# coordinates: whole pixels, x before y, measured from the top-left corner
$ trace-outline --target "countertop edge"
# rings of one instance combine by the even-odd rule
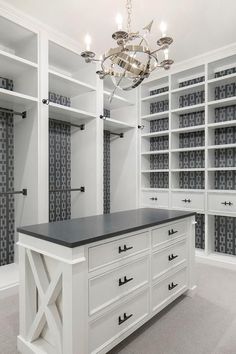
[[[67,242],[56,240],[47,236],[26,230],[20,227],[17,228],[17,232],[37,238],[42,240],[70,248],[73,248],[93,243],[124,234],[133,232],[137,231],[151,227],[160,225],[166,223],[172,222],[180,219],[187,218],[193,216],[197,214],[196,212],[189,212],[189,214],[187,215],[182,215],[163,220],[156,222],[149,223],[145,225],[129,228],[127,229],[114,232],[104,235],[99,235],[88,240],[82,240],[80,241],[67,243]]]

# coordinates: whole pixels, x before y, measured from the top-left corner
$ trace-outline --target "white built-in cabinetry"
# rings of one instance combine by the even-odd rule
[[[236,122],[236,91],[235,87],[236,79],[236,70],[228,70],[236,67],[236,48],[232,46],[219,51],[212,53],[175,65],[169,73],[162,73],[148,80],[142,84],[139,97],[140,107],[140,206],[146,206],[185,210],[193,210],[200,214],[197,218],[200,224],[196,226],[196,238],[199,234],[197,255],[206,261],[236,264],[235,233],[236,219],[229,219],[236,216],[236,190],[235,186],[236,170],[236,134],[235,130]],[[169,107],[158,106],[165,100],[169,101]],[[220,220],[219,216],[228,217]],[[161,125],[160,120],[167,121]],[[227,113],[223,110],[229,107]],[[195,113],[194,118],[190,113]]]

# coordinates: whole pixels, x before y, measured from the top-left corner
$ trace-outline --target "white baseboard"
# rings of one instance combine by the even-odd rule
[[[208,255],[202,254],[197,254],[196,257],[196,262],[204,264],[206,264],[222,268],[231,270],[236,271],[236,256],[224,255],[213,253]]]
[[[19,283],[19,274],[18,265],[14,263],[12,264],[6,265],[0,267],[0,299],[14,295],[18,293]]]

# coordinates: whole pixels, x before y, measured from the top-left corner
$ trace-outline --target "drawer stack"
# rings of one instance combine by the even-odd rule
[[[184,220],[152,228],[136,234],[132,234],[92,246],[88,250],[88,262],[89,270],[88,289],[89,295],[88,299],[89,333],[89,353],[105,353],[112,347],[136,329],[187,289],[188,280],[187,271],[188,262],[187,247],[188,221]]]

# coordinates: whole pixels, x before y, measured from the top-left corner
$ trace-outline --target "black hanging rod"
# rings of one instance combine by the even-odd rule
[[[78,125],[73,123],[59,120],[58,119],[50,118],[52,120],[56,122],[65,124],[70,126],[74,126],[75,127],[80,128],[80,130],[85,130],[85,124]]]
[[[19,191],[9,191],[0,193],[0,196],[5,195],[20,194],[24,195],[22,196],[27,196],[27,189],[23,189]]]
[[[124,133],[116,133],[110,132],[111,135],[118,136],[121,138],[124,138]]]
[[[3,108],[0,108],[0,111],[6,113],[12,113],[14,115],[23,117],[21,118],[24,119],[28,116],[27,115],[26,111],[20,112],[15,111]]]
[[[82,186],[79,188],[75,188],[69,189],[65,188],[53,190],[50,190],[50,193],[63,192],[69,192],[69,191],[71,192],[76,191],[85,192],[85,188],[86,187]]]

